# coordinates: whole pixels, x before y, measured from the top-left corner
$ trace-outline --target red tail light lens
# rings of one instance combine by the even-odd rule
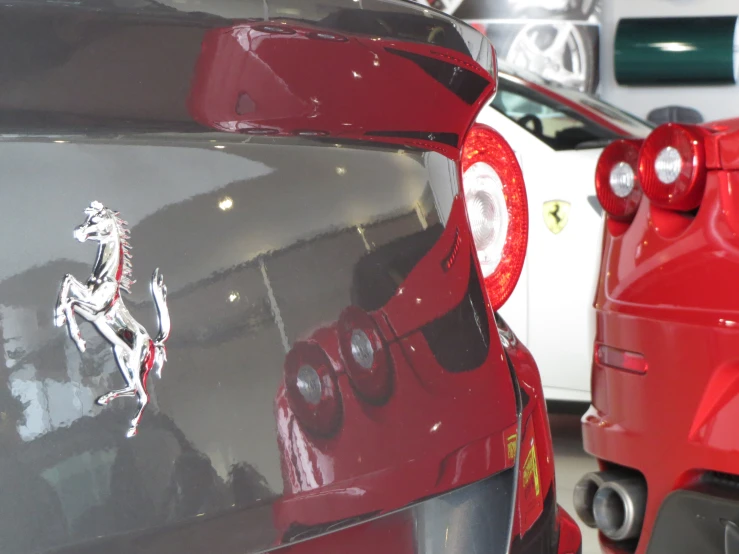
[[[655,205],[675,210],[686,211],[694,210],[700,205],[705,185],[705,153],[704,138],[707,132],[699,127],[669,123],[656,128],[644,142],[640,153],[639,166],[639,174],[644,192]]]
[[[522,271],[528,241],[528,211],[526,194],[522,172],[514,153],[503,137],[489,127],[480,124],[473,126],[464,143],[462,157],[463,186],[467,213],[489,299],[494,310],[498,310],[511,295]]]
[[[350,306],[342,312],[338,322],[339,337],[341,354],[344,361],[347,373],[356,393],[365,400],[374,404],[381,404],[387,401],[392,391],[392,373],[387,348],[375,323],[371,316],[356,306]]]
[[[643,194],[638,171],[638,165],[640,141],[626,140],[617,140],[606,147],[600,156],[596,170],[596,193],[601,206],[611,217],[620,221],[630,221],[633,217],[637,210]]]
[[[332,435],[339,427],[342,412],[340,394],[333,366],[324,350],[318,344],[311,342],[298,342],[285,358],[285,379],[288,401],[300,424],[309,431],[319,435]]]

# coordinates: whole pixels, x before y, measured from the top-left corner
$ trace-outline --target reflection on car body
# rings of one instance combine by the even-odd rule
[[[495,91],[495,52],[475,30],[443,15],[394,1],[268,2],[227,2],[205,14],[201,3],[184,2],[171,6],[122,0],[111,5],[82,0],[79,5],[13,4],[3,7],[2,36],[27,47],[9,51],[7,85],[0,93],[2,233],[19,239],[0,242],[0,312],[6,372],[0,392],[0,483],[0,550],[3,554],[115,552],[379,552],[429,554],[483,546],[492,551],[576,553],[581,542],[576,525],[556,504],[549,432],[535,363],[509,331],[503,347],[476,256],[460,176],[463,142],[478,110]],[[62,275],[88,276],[94,249],[75,243],[67,234],[94,197],[127,217],[138,268],[161,268],[172,322],[164,381],[149,381],[150,400],[135,437],[125,438],[135,401],[128,397],[101,409],[93,400],[120,386],[120,374],[108,342],[83,322],[84,357],[53,323],[52,312]],[[148,330],[156,328],[147,287],[133,286],[125,301],[132,317]],[[309,404],[333,391],[326,421],[308,406],[298,415],[301,387]],[[377,372],[366,341],[378,358],[384,350],[388,373]],[[289,365],[301,353],[316,357],[312,367]],[[370,373],[347,364],[357,329],[357,363]]]

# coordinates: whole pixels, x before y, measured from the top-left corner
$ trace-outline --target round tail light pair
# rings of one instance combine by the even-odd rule
[[[678,211],[692,211],[700,205],[704,190],[706,172],[704,139],[708,131],[700,127],[670,123],[657,127],[643,142],[636,140],[617,140],[606,147],[600,157],[596,171],[596,190],[598,198],[605,211],[616,221],[632,221],[644,193],[655,206]]]
[[[296,344],[286,357],[285,368],[285,380],[288,399],[291,407],[301,425],[314,434],[328,437],[338,430],[342,416],[342,401],[334,366],[326,351],[315,341],[303,341]],[[392,393],[392,374],[388,350],[372,317],[356,306],[350,306],[339,316],[338,327],[339,348],[343,364],[352,386],[358,397],[369,403],[379,405],[387,401]]]
[[[638,170],[640,141],[636,140],[617,140],[605,148],[600,157],[596,169],[596,176],[595,180],[597,197],[604,210],[613,218],[620,221],[630,221],[636,213],[643,194]]]
[[[489,300],[494,310],[498,310],[511,295],[522,272],[528,240],[528,208],[523,176],[514,152],[502,136],[487,126],[476,124],[469,133],[464,144],[462,154],[462,184],[468,218]]]

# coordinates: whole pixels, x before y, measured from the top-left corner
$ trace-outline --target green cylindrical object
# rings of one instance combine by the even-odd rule
[[[699,84],[737,83],[739,55],[736,51],[739,46],[736,16],[726,17],[624,19],[619,22],[616,33],[614,66],[617,83],[624,85]]]

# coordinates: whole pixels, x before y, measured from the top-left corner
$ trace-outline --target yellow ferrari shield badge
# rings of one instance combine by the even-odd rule
[[[560,233],[565,227],[569,221],[570,203],[562,200],[553,200],[544,203],[543,212],[544,221],[548,229],[554,234]]]

